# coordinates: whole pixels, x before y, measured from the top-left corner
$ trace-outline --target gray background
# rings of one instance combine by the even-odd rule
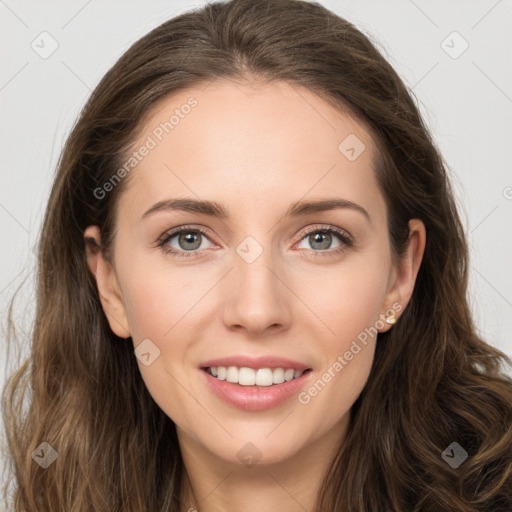
[[[420,104],[421,111],[452,171],[454,185],[471,246],[470,275],[471,303],[481,335],[493,345],[512,356],[512,256],[512,233],[510,227],[512,204],[512,122],[512,3],[508,1],[356,1],[327,0],[319,2],[353,23],[381,44],[380,49],[410,87]],[[35,258],[33,250],[61,147],[81,107],[95,85],[116,60],[134,41],[165,20],[204,2],[176,1],[143,1],[69,0],[65,2],[0,0],[1,46],[0,73],[1,135],[0,222],[1,230],[0,303],[4,333],[6,326],[6,306],[17,286],[25,279],[14,313],[20,333],[28,332],[34,311],[33,279]],[[0,384],[4,381],[6,368],[10,367],[3,333],[0,354]],[[51,55],[40,55],[54,44],[59,46]]]

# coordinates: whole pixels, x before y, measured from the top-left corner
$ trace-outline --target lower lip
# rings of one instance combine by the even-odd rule
[[[212,376],[205,370],[201,368],[201,372],[205,377],[208,384],[217,395],[229,404],[241,409],[253,411],[265,410],[277,406],[299,392],[309,378],[312,371],[310,370],[304,373],[298,378],[279,384],[274,384],[271,386],[243,386],[238,384],[225,381]]]

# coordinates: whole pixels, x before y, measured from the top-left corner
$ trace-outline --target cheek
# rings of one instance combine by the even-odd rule
[[[316,337],[318,353],[322,353],[322,364],[313,383],[299,397],[299,402],[317,413],[326,415],[326,423],[331,424],[348,411],[364,388],[371,370],[375,349],[377,329],[383,326],[379,317],[387,291],[389,268],[385,258],[380,259],[368,257],[355,260],[345,266],[340,266],[334,274],[319,276],[315,280],[315,289],[310,286],[313,281],[309,281],[309,295],[306,295],[306,288],[303,288],[303,297],[307,296],[312,308],[323,321],[325,335]]]
[[[164,266],[145,261],[139,265],[134,261],[130,266],[130,272],[124,282],[123,292],[128,319],[134,340],[145,338],[166,339],[172,336],[173,330],[183,322],[187,323],[190,317],[194,315],[194,309],[211,286],[207,272],[199,274],[191,268],[173,268],[169,265]]]
[[[376,324],[380,310],[379,293],[360,285],[341,287],[326,298],[330,316],[326,315],[332,334],[316,338],[317,342],[317,351],[322,354],[320,368],[316,371],[311,384],[298,395],[298,401],[305,409],[306,417],[313,418],[323,417],[322,426],[316,428],[329,429],[347,414],[365,386],[371,370],[376,345]],[[334,309],[330,309],[333,302],[338,306]]]
[[[327,271],[313,272],[309,274],[302,274],[296,284],[299,295],[310,310],[318,313],[318,317],[322,320],[329,335],[323,337],[329,341],[328,346],[342,349],[348,340],[352,339],[366,328],[374,325],[382,311],[382,306],[387,292],[389,271],[385,256],[379,260],[368,253],[367,257],[354,258],[338,266],[334,266]]]
[[[203,336],[206,295],[218,279],[209,272],[199,272],[191,267],[172,268],[169,263],[163,265],[158,263],[145,261],[137,262],[137,258],[132,258],[124,268],[126,273],[119,272],[125,278],[122,284],[123,294],[132,337],[135,348],[147,338],[158,348],[158,356],[150,366],[139,363],[139,368],[148,388],[158,402],[163,392],[166,401],[175,401],[169,394],[169,389],[178,387],[174,378],[181,382],[186,376],[185,369],[191,367],[191,358],[195,345]]]
[[[138,364],[142,378],[150,394],[157,404],[171,419],[185,428],[190,429],[192,423],[186,419],[194,417],[193,403],[187,391],[190,387],[185,368],[190,365],[190,349],[197,338],[194,323],[194,306],[206,291],[200,282],[192,281],[177,270],[170,276],[169,269],[163,269],[156,266],[141,266],[131,265],[130,277],[124,284],[123,292],[126,298],[125,303],[135,349],[150,339],[152,354],[158,354],[147,366],[139,359]]]
[[[316,373],[315,378],[311,381],[310,385],[300,392],[297,397],[305,421],[313,424],[311,428],[320,434],[332,428],[349,413],[353,405],[366,385],[371,369],[374,354],[375,342],[371,341],[365,345],[358,342],[351,344],[330,360],[329,364]],[[321,424],[318,424],[318,418],[322,419]]]

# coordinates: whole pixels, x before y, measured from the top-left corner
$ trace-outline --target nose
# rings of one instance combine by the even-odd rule
[[[223,304],[223,320],[227,328],[231,330],[245,330],[249,336],[260,336],[266,332],[274,334],[289,327],[291,317],[290,304],[291,292],[286,285],[286,273],[283,267],[273,260],[271,250],[265,250],[252,262],[235,253],[234,266],[224,281],[226,299]]]

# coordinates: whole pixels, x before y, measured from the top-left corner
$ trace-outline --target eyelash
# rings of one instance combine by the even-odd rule
[[[309,230],[303,233],[299,241],[301,241],[310,234],[319,232],[325,234],[335,234],[339,240],[344,245],[332,250],[313,251],[312,257],[322,257],[336,255],[342,253],[354,245],[354,238],[345,231],[341,229],[326,225],[323,225]],[[183,226],[170,232],[164,233],[158,241],[158,246],[167,254],[171,254],[179,258],[186,257],[199,257],[200,250],[186,251],[181,251],[167,246],[168,242],[177,235],[184,233],[200,233],[209,239],[207,232],[199,227]]]

